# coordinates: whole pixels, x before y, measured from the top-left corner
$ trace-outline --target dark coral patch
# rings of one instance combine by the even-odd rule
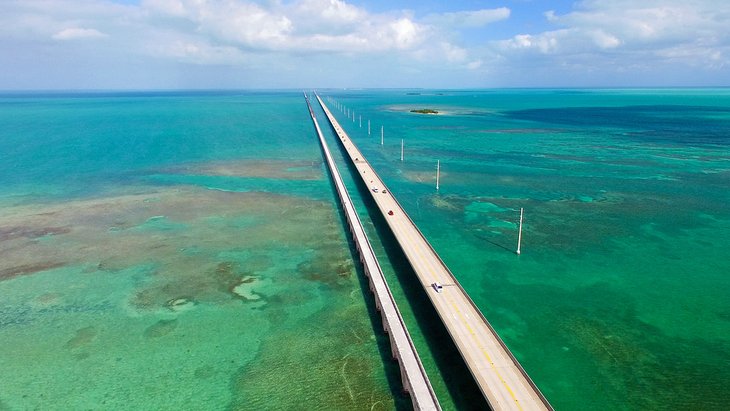
[[[71,230],[67,227],[41,227],[19,226],[14,227],[0,227],[0,241],[5,240],[10,240],[20,238],[26,238],[33,239],[50,235],[68,234]]]
[[[297,269],[303,278],[311,281],[315,281],[334,288],[345,286],[349,283],[343,280],[351,276],[353,272],[353,266],[351,260],[334,258],[330,259],[322,257],[317,257],[312,260],[304,262],[298,265]]]
[[[213,366],[209,365],[203,365],[205,366],[198,367],[194,372],[194,376],[199,379],[208,379],[216,375],[216,370]]]
[[[186,310],[195,306],[196,302],[190,298],[186,297],[178,297],[170,300],[165,303],[165,305],[169,310],[174,311],[181,311]]]
[[[147,338],[158,338],[166,335],[174,331],[177,327],[178,323],[178,319],[173,319],[171,320],[160,320],[146,329],[143,334]]]
[[[197,304],[206,303],[221,303],[237,297],[232,290],[241,283],[242,275],[237,272],[235,263],[229,262],[221,262],[213,269],[204,273],[195,273],[191,275],[176,277],[170,277],[163,283],[136,292],[131,301],[133,305],[141,309],[156,309],[162,307],[176,311],[189,308]]]
[[[231,262],[222,262],[217,265],[213,276],[217,284],[217,288],[221,291],[229,292],[236,286],[240,283],[240,275],[236,274],[235,269],[235,264]]]
[[[13,278],[17,276],[33,274],[39,272],[57,268],[65,265],[65,263],[48,261],[38,263],[21,265],[3,269],[0,269],[0,281]]]
[[[87,345],[91,343],[95,338],[98,333],[95,327],[89,326],[77,330],[75,336],[67,341],[64,348],[70,349],[74,349],[82,347]]]

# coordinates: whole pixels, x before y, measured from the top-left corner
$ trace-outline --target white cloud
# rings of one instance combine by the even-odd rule
[[[196,33],[213,41],[257,49],[273,49],[280,48],[285,42],[292,29],[292,22],[287,16],[277,13],[273,10],[269,10],[253,2],[243,1],[210,2],[195,0],[146,0],[143,5],[153,19],[174,18],[173,22],[161,20],[157,24],[166,25],[171,30],[179,30],[181,34],[190,35],[190,27]]]
[[[195,40],[184,40],[178,39],[169,43],[161,44],[149,48],[151,53],[174,58],[181,61],[204,65],[209,64],[227,64],[242,63],[246,61],[245,55],[241,51],[234,47],[218,46]]]
[[[469,62],[466,66],[466,68],[470,70],[476,70],[483,66],[483,61],[479,60]]]
[[[557,51],[562,38],[566,37],[567,30],[559,30],[536,35],[524,34],[516,35],[511,39],[495,43],[500,50],[507,52],[514,50],[519,50],[536,51],[543,54],[553,53]]]
[[[366,17],[368,13],[364,10],[340,0],[303,0],[293,5],[297,15],[312,17],[320,21],[324,20],[334,24],[350,23],[355,22]]]
[[[457,46],[446,42],[440,42],[439,47],[441,51],[440,55],[444,55],[447,61],[459,63],[464,61],[468,57],[468,53],[466,49]]]
[[[484,85],[515,84],[501,81],[519,76],[524,79],[569,78],[579,72],[602,79],[607,72],[631,74],[680,66],[704,72],[726,69],[730,64],[730,1],[700,0],[586,0],[575,3],[571,12],[544,11],[541,24],[522,19],[535,8],[513,3],[514,11],[506,7],[420,15],[418,11],[392,9],[382,12],[343,0],[143,0],[122,5],[112,0],[0,0],[0,52],[20,68],[18,57],[28,49],[28,64],[38,64],[38,56],[68,60],[68,65],[76,68],[80,61],[103,61],[121,68],[132,59],[143,74],[145,64],[179,68],[182,74],[190,65],[217,65],[213,69],[195,68],[197,74],[229,67],[287,74],[303,71],[305,63],[318,68],[312,72],[341,73],[346,66],[355,80],[370,75],[372,82],[387,81],[399,85],[398,74],[404,79],[424,78],[423,72],[437,78],[455,79],[455,84],[491,73]],[[490,25],[519,14],[520,20],[513,25]],[[550,30],[526,31],[542,24]]]
[[[143,9],[154,12],[177,17],[184,17],[189,14],[187,4],[184,0],[142,0],[141,4]]]
[[[484,9],[473,11],[450,12],[439,14],[433,14],[424,19],[430,23],[458,28],[467,28],[482,27],[495,22],[508,19],[511,13],[510,9],[505,7],[493,9]]]
[[[379,38],[382,40],[393,39],[392,44],[397,48],[402,49],[406,49],[418,43],[421,30],[419,26],[411,20],[407,18],[402,18],[390,23],[387,28],[380,33],[384,34]]]
[[[304,53],[308,51],[323,52],[358,53],[389,50],[408,50],[420,44],[427,31],[425,27],[404,14],[373,14],[340,0],[301,0],[290,3],[273,2],[260,4],[245,0],[231,0],[224,2],[208,2],[197,0],[147,0],[141,4],[157,23],[166,26],[168,30],[179,30],[187,34],[190,27],[209,42],[254,51]]]
[[[199,64],[249,64],[255,61],[257,55],[303,56],[309,53],[335,53],[346,59],[370,58],[375,52],[380,59],[388,53],[393,56],[416,55],[430,56],[431,64],[461,64],[468,59],[468,50],[444,40],[444,31],[416,18],[408,11],[395,11],[375,13],[341,0],[295,0],[290,2],[245,0],[208,1],[200,0],[142,0],[138,5],[121,5],[102,0],[39,0],[35,1],[7,0],[0,3],[0,39],[5,31],[10,36],[26,33],[25,38],[66,40],[107,37],[107,48],[125,54]],[[450,20],[476,25],[502,18],[506,10],[497,9],[448,14]]]
[[[52,35],[52,38],[56,40],[72,40],[107,37],[107,35],[95,29],[87,28],[66,28]]]
[[[727,64],[730,60],[730,29],[730,2],[720,2],[708,0],[681,1],[677,0],[650,0],[638,2],[631,0],[615,0],[609,1],[587,0],[577,3],[574,11],[561,15],[549,10],[545,15],[546,20],[558,27],[554,30],[533,34],[520,34],[506,40],[491,42],[492,49],[507,57],[516,53],[521,55],[532,53],[542,55],[551,55],[557,60],[552,61],[556,67],[575,57],[583,59],[591,55],[612,59],[615,66],[633,67],[637,66],[648,67],[654,62],[661,64],[667,63],[691,65],[706,64],[715,66]]]
[[[621,45],[621,41],[617,37],[602,30],[594,30],[587,33],[592,40],[595,45],[602,49],[607,49],[619,47]]]

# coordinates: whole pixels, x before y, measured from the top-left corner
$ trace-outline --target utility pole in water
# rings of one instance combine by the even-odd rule
[[[523,215],[523,208],[521,208],[520,211],[519,234],[518,232],[518,243],[516,253],[518,255],[522,254],[521,253],[521,239],[522,235]]]

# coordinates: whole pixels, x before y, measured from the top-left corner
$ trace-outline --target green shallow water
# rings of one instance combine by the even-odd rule
[[[389,409],[409,407],[368,293],[352,256],[303,98],[299,92],[127,93],[0,96],[0,320],[0,409],[167,409]],[[556,409],[723,409],[730,399],[724,386],[730,377],[729,233],[730,225],[730,92],[722,90],[637,90],[323,91],[363,116],[363,127],[337,112],[347,130]],[[478,398],[445,335],[429,318],[430,313],[391,239],[372,224],[361,186],[344,174],[445,410],[479,408]],[[519,207],[526,208],[522,256],[514,255]],[[441,190],[434,188],[436,159],[441,161]],[[437,109],[439,116],[410,113],[419,108]],[[400,138],[405,140],[405,162],[400,161]],[[385,124],[385,145],[379,145],[380,126]]]

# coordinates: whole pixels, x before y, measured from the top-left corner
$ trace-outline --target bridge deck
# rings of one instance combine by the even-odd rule
[[[331,155],[318,123],[307,97],[307,102],[333,182],[342,206],[365,272],[369,279],[370,287],[375,296],[376,305],[381,314],[384,328],[390,338],[392,355],[399,363],[404,388],[410,395],[414,409],[419,410],[441,410],[440,406],[398,308],[388,286],[387,282],[368,239],[358,215]]]
[[[382,181],[331,113],[321,98],[317,96],[319,102],[363,181],[371,189],[370,193],[384,217],[432,303],[491,408],[495,410],[552,410],[551,406],[531,380],[482,314]],[[435,282],[444,286],[439,292],[432,286]]]

